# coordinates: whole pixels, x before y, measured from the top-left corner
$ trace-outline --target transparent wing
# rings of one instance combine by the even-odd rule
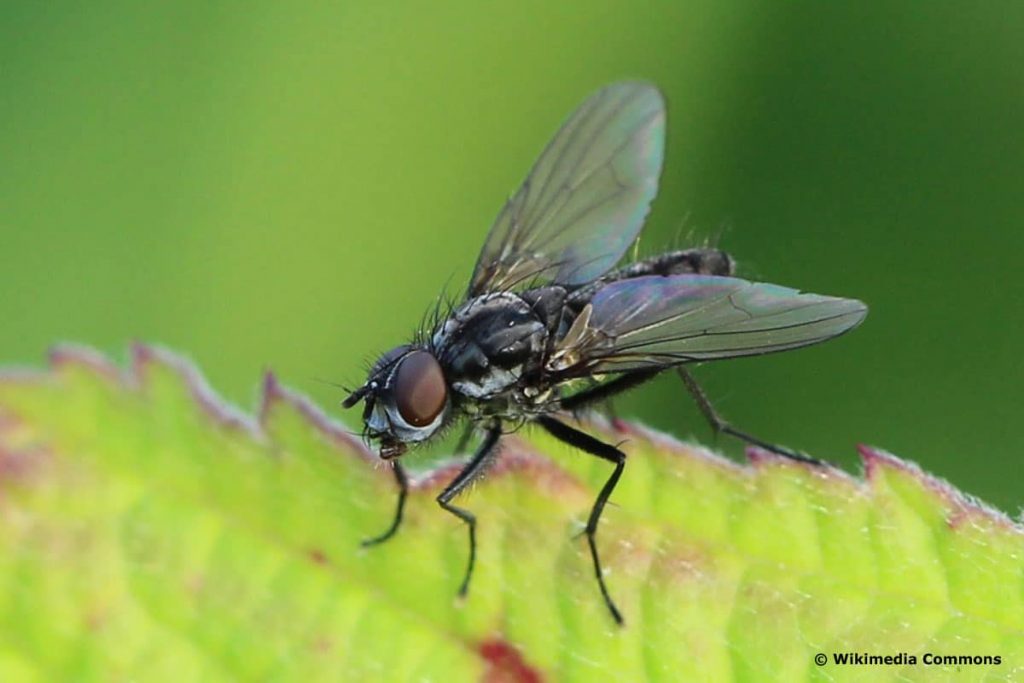
[[[656,192],[663,158],[665,118],[664,102],[657,88],[647,83],[625,82],[607,86],[586,100],[570,117],[541,154],[524,183],[504,207],[492,227],[477,263],[469,286],[469,296],[543,282],[574,285],[592,281],[615,265],[638,235]]]
[[[789,288],[728,277],[697,275],[680,275],[668,277],[650,276],[616,282],[601,289],[585,308],[549,361],[549,369],[571,377],[604,372],[622,372],[699,361],[763,354],[810,345],[835,337],[857,326],[867,314],[867,306],[860,301],[799,292]]]

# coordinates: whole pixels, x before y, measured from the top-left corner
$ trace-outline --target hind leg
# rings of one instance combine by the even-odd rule
[[[696,401],[699,409],[713,430],[717,433],[724,433],[735,437],[747,443],[778,454],[796,461],[822,466],[828,464],[823,461],[791,449],[764,441],[734,427],[717,412],[711,403],[706,394],[690,373],[680,365],[676,370],[687,389]]]

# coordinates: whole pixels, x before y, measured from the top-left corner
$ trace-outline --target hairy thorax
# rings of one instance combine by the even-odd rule
[[[565,294],[563,288],[549,287],[520,294],[505,292],[490,293],[470,300],[458,308],[433,335],[431,345],[454,392],[473,401],[465,401],[466,407],[473,405],[471,414],[513,417],[531,413],[550,399],[551,389],[544,384],[543,367],[553,335],[557,335]]]

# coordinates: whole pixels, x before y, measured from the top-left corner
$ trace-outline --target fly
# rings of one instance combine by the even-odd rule
[[[417,341],[386,352],[371,368],[367,382],[347,397],[342,406],[349,408],[363,400],[366,437],[379,443],[379,456],[391,463],[400,494],[390,528],[363,545],[375,545],[392,537],[400,525],[409,482],[398,457],[462,419],[484,436],[474,455],[437,497],[438,505],[467,524],[470,558],[458,593],[467,594],[476,555],[475,515],[452,502],[497,457],[503,425],[533,422],[561,441],[611,464],[612,471],[590,510],[585,531],[600,593],[616,623],[624,620],[605,583],[596,541],[599,519],[625,467],[625,452],[566,423],[564,416],[603,402],[670,369],[676,371],[713,428],[797,460],[820,463],[806,455],[766,443],[733,427],[719,416],[685,366],[694,363],[782,351],[819,343],[848,331],[863,321],[868,309],[861,301],[798,292],[794,289],[735,278],[733,258],[719,249],[696,248],[674,251],[616,268],[638,236],[657,191],[663,157],[666,113],[663,98],[654,85],[623,81],[597,91],[570,116],[536,161],[529,175],[499,214],[486,239],[462,302]],[[579,380],[591,380],[590,388],[573,391]]]

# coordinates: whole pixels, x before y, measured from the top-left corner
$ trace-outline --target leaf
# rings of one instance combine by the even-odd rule
[[[584,541],[576,536],[609,465],[557,444],[537,433],[511,439],[490,476],[461,501],[479,517],[479,563],[467,601],[454,598],[467,556],[465,527],[437,508],[433,498],[456,464],[444,465],[417,481],[400,534],[379,548],[360,549],[359,540],[385,529],[395,505],[392,479],[368,450],[309,402],[267,377],[257,418],[230,408],[214,395],[191,366],[165,351],[139,346],[126,372],[86,349],[59,348],[46,372],[9,371],[0,376],[0,673],[1,681],[370,680],[517,681],[766,680],[1020,680],[1024,675],[1024,619],[1021,527],[904,461],[864,447],[865,482],[832,469],[813,469],[758,452],[745,467],[638,427],[604,436],[624,443],[630,461],[598,533],[609,584],[627,619],[626,628],[615,627],[601,602]],[[917,656],[918,664],[838,665],[832,653]],[[1000,657],[998,664],[926,665],[924,654]],[[827,654],[826,666],[815,665],[815,653]]]

